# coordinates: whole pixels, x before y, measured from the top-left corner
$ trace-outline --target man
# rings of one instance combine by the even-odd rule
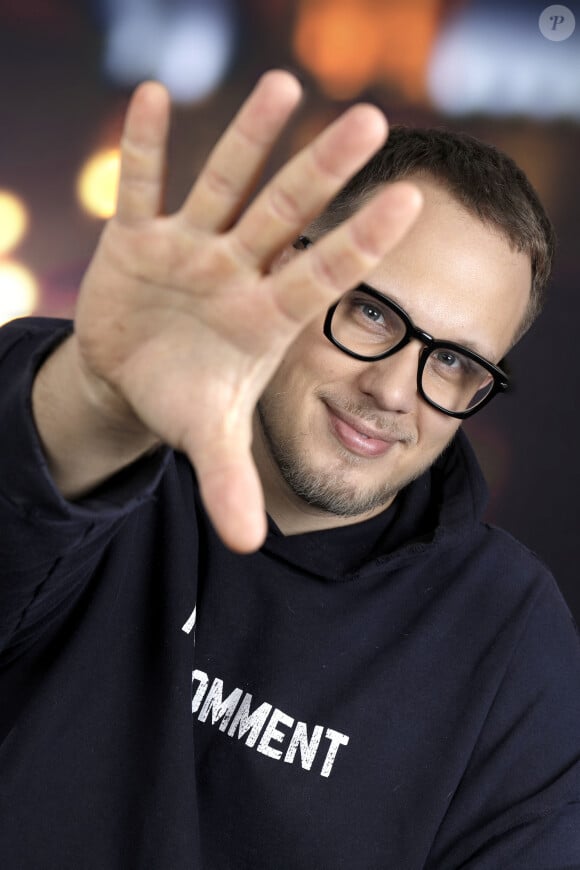
[[[552,231],[534,192],[511,160],[463,136],[396,132],[374,160],[387,128],[373,107],[354,107],[281,170],[249,206],[248,199],[269,151],[301,95],[293,77],[276,71],[263,78],[215,149],[179,213],[161,216],[161,194],[168,116],[167,94],[154,83],[139,88],[128,111],[117,216],[107,226],[81,288],[74,325],[33,320],[8,325],[2,341],[7,445],[2,453],[3,578],[1,587],[3,740],[0,752],[3,866],[11,868],[158,868],[372,870],[380,868],[559,868],[580,866],[580,654],[576,629],[550,575],[534,556],[508,536],[481,523],[485,486],[459,424],[508,385],[499,361],[535,317],[550,270]]]

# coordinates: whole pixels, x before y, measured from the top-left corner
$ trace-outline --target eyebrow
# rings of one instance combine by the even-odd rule
[[[466,349],[476,354],[493,365],[498,365],[498,363],[493,362],[492,355],[489,355],[477,342],[471,341],[459,341],[445,337],[432,336],[435,341],[449,342],[449,343]],[[387,301],[395,303],[406,315],[414,326],[430,335],[433,335],[428,331],[419,326],[400,302],[396,299],[389,296],[366,282],[360,282],[355,289],[366,290],[370,290]]]
[[[448,342],[473,352],[492,365],[497,366],[504,360],[505,355],[500,358],[498,362],[493,362],[493,354],[488,354],[486,350],[473,341],[463,342],[458,342],[451,339],[444,338],[440,339],[433,336],[434,341]],[[398,305],[404,312],[415,328],[420,329],[415,323],[405,308],[396,300],[391,298],[376,288],[365,282],[360,282],[356,287],[360,289],[370,289],[381,297]],[[301,235],[298,240],[304,244],[304,248],[312,245],[312,240],[308,237]],[[293,245],[296,249],[296,241]],[[427,332],[425,329],[421,331]]]

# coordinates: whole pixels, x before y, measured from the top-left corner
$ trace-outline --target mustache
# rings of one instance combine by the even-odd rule
[[[338,396],[326,390],[319,390],[317,396],[332,409],[341,411],[368,424],[392,439],[411,444],[417,443],[417,434],[402,427],[393,414],[378,412],[375,406],[370,403],[366,404],[360,400],[356,401],[344,396]]]

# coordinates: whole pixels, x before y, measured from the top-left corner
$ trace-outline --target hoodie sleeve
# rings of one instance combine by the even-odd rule
[[[462,867],[471,870],[549,870],[569,870],[580,865],[580,641],[577,627],[553,579],[549,575],[544,589],[530,615],[524,633],[497,692],[464,775],[437,836],[427,868],[441,870]]]
[[[138,461],[82,501],[71,503],[62,497],[52,481],[32,416],[31,391],[35,374],[44,359],[72,330],[71,322],[44,318],[32,318],[13,321],[0,330],[0,540],[0,659],[26,617],[26,613],[33,601],[36,615],[54,610],[56,601],[66,596],[68,587],[89,578],[91,567],[126,516],[144,501],[151,499],[164,469],[169,451],[161,450]]]

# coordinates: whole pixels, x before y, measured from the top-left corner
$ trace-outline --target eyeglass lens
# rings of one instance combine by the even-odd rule
[[[355,289],[343,296],[336,308],[332,319],[331,330],[334,339],[345,348],[363,357],[373,358],[394,349],[404,341],[407,331],[406,324],[395,311],[361,289]],[[423,367],[421,385],[424,394],[430,401],[451,412],[464,412],[477,406],[487,397],[494,385],[493,374],[476,361],[452,348],[437,347],[431,350]]]

